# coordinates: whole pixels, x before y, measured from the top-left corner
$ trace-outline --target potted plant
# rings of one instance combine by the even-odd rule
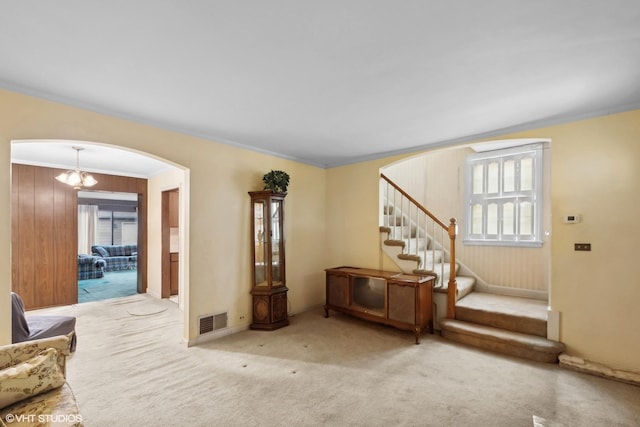
[[[278,170],[271,170],[270,172],[265,174],[262,179],[264,183],[264,190],[268,190],[277,193],[286,193],[289,182],[289,176],[286,172]]]

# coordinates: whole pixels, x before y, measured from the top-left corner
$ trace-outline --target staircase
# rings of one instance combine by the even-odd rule
[[[434,289],[434,326],[441,331],[442,336],[453,341],[500,353],[540,362],[557,363],[559,354],[564,350],[564,344],[547,339],[547,303],[539,300],[476,291],[476,279],[470,270],[455,260],[455,219],[448,227],[386,177],[381,175],[385,201],[380,229],[382,250],[406,273],[435,275],[437,279]]]

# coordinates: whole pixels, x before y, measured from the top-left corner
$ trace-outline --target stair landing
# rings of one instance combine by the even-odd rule
[[[547,319],[547,305],[546,301],[479,292],[473,292],[456,302],[456,320],[444,319],[440,321],[441,333],[445,337],[458,342],[502,353],[537,361],[551,363],[557,363],[559,353],[563,352],[564,344],[546,339]]]
[[[488,311],[510,315],[523,316],[547,321],[547,312],[548,302],[530,298],[521,298],[483,292],[473,292],[458,301],[457,306],[472,309]]]
[[[530,360],[547,363],[557,363],[559,355],[564,349],[564,345],[538,336],[525,334],[457,320],[445,319],[440,322],[442,336],[453,341],[483,349]]]
[[[477,292],[473,292],[456,302],[456,319],[489,326],[538,336],[546,338],[547,334],[547,302],[535,299],[514,297],[496,294]]]

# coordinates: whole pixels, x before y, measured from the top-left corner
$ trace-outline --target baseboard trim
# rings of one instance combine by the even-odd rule
[[[230,327],[209,333],[201,335],[193,339],[186,341],[187,347],[191,347],[215,340],[223,337],[229,335],[244,331],[249,330],[249,323],[233,327]],[[323,305],[316,305],[300,311],[291,311],[288,313],[288,317],[293,317],[297,314],[308,311],[315,310],[321,310],[323,307]]]
[[[610,379],[619,381],[638,386],[640,386],[640,373],[638,373],[611,368],[599,363],[589,361],[581,358],[568,355],[563,353],[559,357],[559,365],[566,368]]]
[[[157,299],[162,299],[162,297],[160,293],[147,287],[146,293],[153,297]]]

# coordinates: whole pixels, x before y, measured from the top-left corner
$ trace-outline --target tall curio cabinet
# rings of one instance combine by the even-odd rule
[[[274,330],[289,324],[287,309],[287,290],[285,276],[284,223],[284,200],[287,193],[276,193],[269,191],[255,191],[249,193],[251,200],[252,287],[251,291],[253,310],[251,329]]]

